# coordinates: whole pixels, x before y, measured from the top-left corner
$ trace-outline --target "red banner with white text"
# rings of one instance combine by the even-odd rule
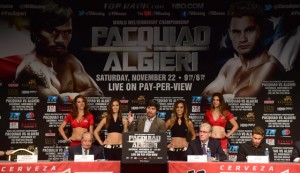
[[[300,164],[286,163],[256,163],[234,162],[210,162],[206,163],[186,162],[169,162],[169,173],[246,173],[244,172],[251,173],[298,173],[300,168]]]
[[[82,172],[89,173],[89,172],[93,173],[97,172],[98,173],[104,172],[109,173],[120,173],[120,162],[118,161],[107,161],[105,162],[48,162],[26,163],[16,163],[8,162],[0,163],[0,172],[3,173],[10,172],[18,173],[16,172],[29,173],[38,173],[42,172],[47,173],[69,173]]]

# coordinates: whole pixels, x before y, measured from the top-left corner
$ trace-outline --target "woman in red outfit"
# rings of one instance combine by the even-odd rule
[[[67,114],[67,115],[62,123],[58,129],[59,132],[64,139],[70,142],[70,146],[72,146],[80,144],[82,135],[84,132],[88,132],[93,133],[94,123],[94,116],[90,113],[88,109],[87,100],[84,96],[80,95],[77,95],[74,99],[72,103],[72,105],[73,109],[71,113]],[[72,128],[72,135],[69,137],[67,137],[65,132],[64,129],[69,121]]]
[[[214,138],[219,139],[220,142],[223,150],[226,154],[228,154],[227,150],[228,150],[227,144],[228,142],[228,138],[239,128],[238,124],[231,113],[226,107],[226,104],[223,95],[220,93],[214,93],[212,97],[211,108],[208,110],[206,112],[204,121],[209,123],[212,127],[212,133],[211,137]],[[232,124],[232,128],[230,131],[226,133],[225,128],[228,121]]]

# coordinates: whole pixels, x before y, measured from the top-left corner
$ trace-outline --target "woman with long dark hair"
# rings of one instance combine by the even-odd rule
[[[205,117],[204,121],[209,123],[212,127],[212,133],[211,137],[219,140],[222,148],[225,153],[228,154],[227,149],[228,151],[227,143],[228,145],[228,138],[239,128],[238,124],[234,118],[232,114],[227,108],[223,95],[220,93],[214,93],[212,97],[212,100],[210,109],[206,111]],[[230,131],[228,132],[225,131],[225,128],[228,121],[231,123],[232,127]]]
[[[169,160],[180,160],[185,161],[186,152],[188,145],[188,141],[187,139],[190,132],[191,138],[190,136],[191,140],[195,140],[196,136],[194,128],[192,121],[188,118],[188,109],[185,101],[183,100],[178,100],[174,103],[173,110],[173,115],[166,123],[166,128],[171,130],[171,141],[168,145],[168,154]]]
[[[127,132],[128,128],[127,130],[128,123],[126,119],[122,117],[121,106],[120,100],[118,99],[112,99],[108,104],[106,116],[102,118],[102,119],[98,125],[94,132],[94,135],[96,139],[99,143],[100,145],[104,146],[105,159],[110,160],[121,160],[122,152],[122,134],[123,132]],[[101,127],[105,127],[107,130],[107,135],[106,140],[102,141],[99,135],[99,131],[103,128]]]

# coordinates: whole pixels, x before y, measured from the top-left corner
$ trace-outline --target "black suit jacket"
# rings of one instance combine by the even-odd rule
[[[90,155],[94,155],[94,160],[100,159],[104,159],[103,153],[103,149],[102,146],[98,146],[92,145],[90,149],[89,148],[89,153]],[[74,160],[74,155],[82,155],[82,146],[80,145],[75,145],[77,146],[73,146],[70,148],[69,155],[69,160]]]
[[[219,153],[220,157],[220,161],[222,161],[227,160],[227,156],[222,149],[220,143],[217,139],[209,138],[208,146],[206,147],[209,147],[211,151],[211,156],[214,157],[215,157],[216,153]],[[190,140],[186,154],[189,155],[203,155],[203,153],[200,139],[196,139],[191,141]]]
[[[293,162],[295,158],[296,158],[300,157],[300,141],[298,141],[294,143],[294,145],[291,156],[290,157],[290,161]]]

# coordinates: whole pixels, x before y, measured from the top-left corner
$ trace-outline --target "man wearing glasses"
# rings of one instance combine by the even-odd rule
[[[222,149],[219,141],[213,138],[210,138],[212,129],[210,124],[208,123],[202,123],[199,128],[199,139],[200,140],[196,139],[190,142],[187,151],[187,155],[206,155],[207,148],[209,148],[211,152],[211,159],[210,157],[208,161],[212,161],[216,160],[216,156],[218,153],[220,161],[222,161],[227,160],[227,156]]]

